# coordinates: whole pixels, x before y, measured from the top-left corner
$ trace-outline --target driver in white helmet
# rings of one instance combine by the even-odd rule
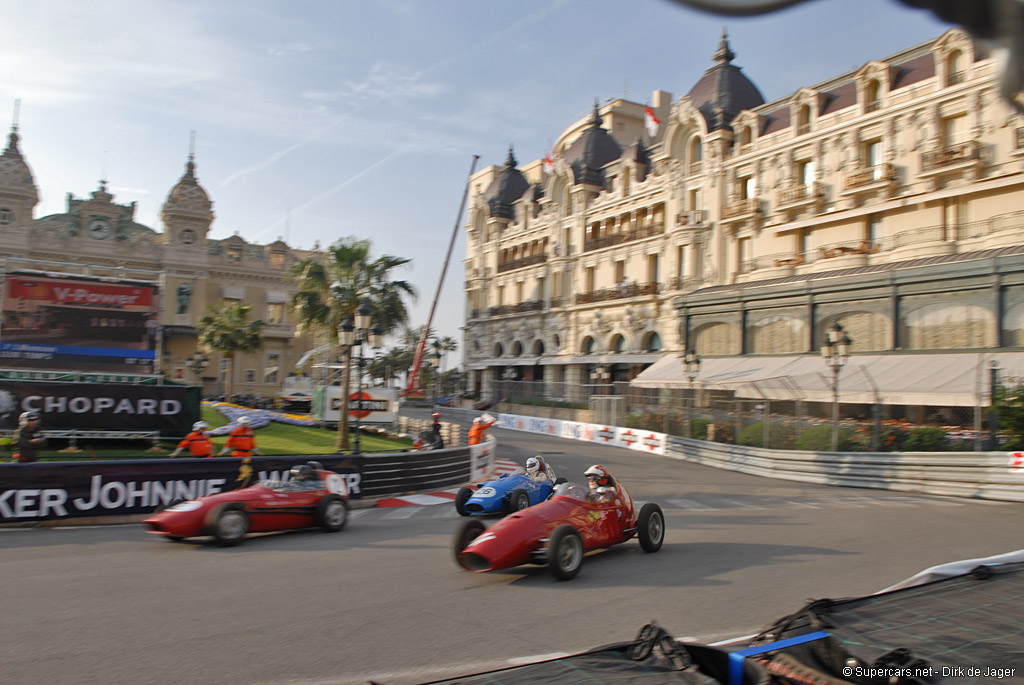
[[[600,465],[593,465],[585,471],[590,487],[589,500],[595,502],[608,502],[614,500],[617,495],[615,481],[604,467]]]
[[[541,455],[537,455],[528,459],[526,463],[526,472],[535,482],[552,481],[555,479],[553,471]]]

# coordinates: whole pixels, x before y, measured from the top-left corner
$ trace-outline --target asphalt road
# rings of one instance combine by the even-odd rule
[[[223,549],[206,542],[169,543],[132,526],[0,530],[0,572],[5,584],[0,619],[3,683],[239,683],[269,685],[321,685],[364,682],[413,683],[493,668],[544,655],[576,652],[606,643],[631,640],[642,625],[655,619],[675,636],[708,642],[753,633],[812,599],[872,593],[934,564],[1020,549],[1024,510],[1019,505],[795,484],[743,475],[614,448],[500,430],[498,456],[524,461],[530,454],[544,453],[560,475],[579,480],[585,467],[600,462],[611,469],[639,500],[660,502],[669,526],[665,546],[656,554],[644,554],[635,541],[588,557],[576,580],[557,583],[542,566],[473,575],[455,566],[450,539],[460,520],[451,505],[357,510],[347,529],[336,534],[307,531],[253,537],[237,548]]]

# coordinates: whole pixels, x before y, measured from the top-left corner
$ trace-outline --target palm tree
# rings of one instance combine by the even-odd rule
[[[375,322],[386,335],[399,329],[407,320],[408,316],[404,298],[416,299],[415,287],[403,280],[389,280],[391,270],[407,264],[412,260],[388,255],[371,259],[371,241],[350,236],[339,240],[327,248],[323,256],[303,260],[292,266],[290,273],[299,288],[289,301],[297,319],[299,329],[326,333],[331,340],[337,342],[337,332],[339,325],[352,316],[363,300],[372,308]],[[345,451],[349,448],[347,403],[351,378],[351,350],[346,348],[343,352],[345,363],[342,385],[343,391],[336,449]]]
[[[262,320],[247,321],[251,310],[250,306],[237,301],[228,301],[219,308],[211,307],[206,315],[200,319],[197,325],[199,332],[197,347],[208,353],[219,352],[231,363],[225,390],[227,397],[231,394],[231,380],[234,374],[234,364],[236,353],[248,353],[263,347],[262,329],[266,323]]]

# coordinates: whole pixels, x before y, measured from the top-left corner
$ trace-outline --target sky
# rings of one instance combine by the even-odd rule
[[[503,164],[510,144],[521,164],[542,157],[565,128],[590,112],[594,104],[620,97],[644,103],[656,89],[684,96],[710,66],[724,27],[739,65],[769,102],[942,34],[951,25],[893,0],[813,0],[770,15],[742,18],[705,14],[668,0],[322,0],[37,0],[5,3],[0,32],[0,104],[9,103],[8,127],[18,99],[20,144],[41,194],[35,217],[65,212],[67,193],[87,198],[104,177],[117,203],[137,202],[136,220],[161,232],[160,207],[184,170],[194,130],[196,175],[214,203],[213,239],[237,234],[260,245],[279,239],[304,250],[349,236],[371,239],[374,253],[412,258],[412,264],[392,275],[415,284],[420,296],[409,306],[411,326],[426,324],[455,224],[460,227],[432,326],[439,334],[462,342],[465,233],[459,209],[474,154],[480,156],[479,167]]]

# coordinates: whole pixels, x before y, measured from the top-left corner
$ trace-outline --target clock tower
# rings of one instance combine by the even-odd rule
[[[163,206],[161,215],[165,226],[164,240],[166,244],[185,249],[195,249],[205,254],[206,241],[214,216],[212,209],[212,202],[204,189],[199,184],[195,175],[194,155],[190,154],[186,166],[185,173],[171,190]]]

